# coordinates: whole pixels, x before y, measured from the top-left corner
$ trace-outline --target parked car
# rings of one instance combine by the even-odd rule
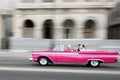
[[[42,51],[44,50],[36,50],[32,51],[32,57],[28,59],[30,60],[33,60],[34,62],[38,62],[39,65],[44,66],[48,65],[49,64],[56,64],[60,63],[59,64],[63,63],[66,64],[66,63],[73,64],[71,63],[77,64],[84,63],[92,67],[97,67],[102,63],[114,63],[118,62],[118,59],[119,53],[115,51],[94,51],[96,50],[88,51],[81,51],[79,52],[74,50],[72,51],[67,52],[69,51],[64,51],[62,50],[58,51],[60,49],[57,49],[57,51],[54,50]]]

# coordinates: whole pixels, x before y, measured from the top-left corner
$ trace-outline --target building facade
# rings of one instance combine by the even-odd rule
[[[0,10],[0,49],[5,49],[9,47],[9,43],[8,38],[12,36],[12,12],[8,10],[7,11],[5,10]]]
[[[103,39],[107,39],[108,31],[108,13],[114,8],[116,3],[115,0],[20,0],[20,1],[16,3],[13,20],[13,37],[18,38],[31,38],[50,39],[79,39],[86,38]]]
[[[109,23],[108,30],[108,39],[120,39],[120,2],[118,2],[118,3],[114,9],[113,9],[109,15],[109,22],[108,25]]]

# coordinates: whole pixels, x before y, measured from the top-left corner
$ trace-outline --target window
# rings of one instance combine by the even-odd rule
[[[71,38],[73,37],[74,30],[73,32],[74,29],[74,25],[75,26],[74,20],[68,19],[63,22],[64,30],[64,38],[68,38],[66,39]]]
[[[87,0],[85,1],[92,2],[100,2],[100,0]]]
[[[85,22],[84,33],[84,38],[95,38],[95,34],[94,36],[96,24],[94,20],[90,19]]]
[[[23,26],[24,26],[23,29],[22,33],[23,31],[23,37],[26,38],[33,38],[34,36],[34,22],[32,20],[28,19],[26,21],[25,19]]]
[[[33,28],[34,26],[34,22],[33,24],[32,20],[29,20],[29,19],[24,22],[24,27],[27,28]]]
[[[94,21],[90,19],[91,20],[86,21],[85,25],[85,29],[89,29],[94,28],[95,24],[95,22]]]
[[[76,2],[78,0],[63,0],[63,2]]]
[[[42,2],[54,2],[54,0],[42,0]]]
[[[54,24],[52,19],[48,19],[44,21],[46,22],[43,23],[43,37],[46,39],[52,39],[53,37],[53,30]]]
[[[120,39],[120,24],[116,24],[116,25],[109,26],[108,31],[108,39]]]
[[[23,3],[32,3],[36,0],[22,0]]]

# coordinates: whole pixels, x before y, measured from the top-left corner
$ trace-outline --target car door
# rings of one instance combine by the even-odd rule
[[[55,59],[56,62],[65,63],[73,63],[77,62],[77,60],[76,56],[78,56],[78,53],[76,52],[57,52],[55,56],[54,55]]]
[[[89,54],[86,54],[86,51],[82,51],[77,53],[78,55],[76,57],[76,62],[79,63],[86,63],[88,60]]]

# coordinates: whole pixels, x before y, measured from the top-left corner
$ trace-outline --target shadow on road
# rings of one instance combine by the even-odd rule
[[[118,65],[110,64],[112,65],[108,64],[102,64],[98,67],[97,68],[93,68],[83,64],[77,64],[79,65],[73,64],[50,64],[47,66],[40,66],[40,65],[36,63],[37,64],[34,64],[30,65],[35,67],[39,68],[37,67],[42,68],[53,68],[51,69],[55,68],[59,69],[57,68],[63,69],[61,68],[68,69],[84,69],[91,70],[89,69],[98,70],[120,70],[120,65]]]

